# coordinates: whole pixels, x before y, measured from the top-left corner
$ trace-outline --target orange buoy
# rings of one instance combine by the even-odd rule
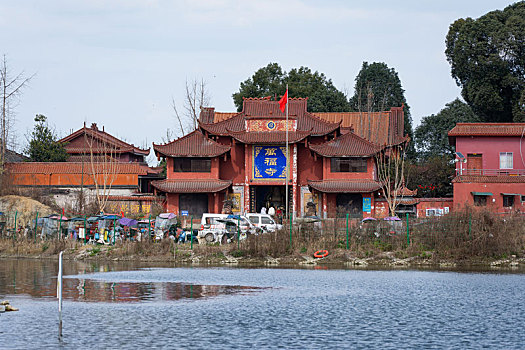
[[[327,256],[328,256],[329,252],[326,250],[319,250],[315,252],[313,256],[316,258],[323,258]]]

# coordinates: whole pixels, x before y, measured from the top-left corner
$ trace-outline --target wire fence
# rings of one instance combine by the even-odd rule
[[[503,216],[485,212],[466,210],[451,213],[441,217],[414,218],[408,217],[387,220],[370,218],[363,220],[352,218],[349,214],[341,217],[318,220],[297,219],[293,220],[284,220],[282,230],[249,236],[245,241],[234,240],[237,249],[242,249],[254,254],[288,253],[294,251],[304,252],[314,248],[323,249],[339,249],[356,250],[368,247],[386,251],[416,247],[422,250],[454,249],[470,254],[495,254],[525,246],[525,217],[521,214],[507,215]],[[118,219],[102,220],[84,215],[68,220],[59,215],[41,217],[40,212],[3,212],[0,216],[0,237],[17,241],[68,240],[96,244],[118,244],[125,241],[155,240],[154,218],[150,216],[144,219],[141,227],[131,228],[119,224]],[[186,227],[180,228],[192,232],[186,240],[192,249],[200,221],[198,217],[177,217],[178,227],[184,222]],[[161,238],[168,238],[167,234]]]

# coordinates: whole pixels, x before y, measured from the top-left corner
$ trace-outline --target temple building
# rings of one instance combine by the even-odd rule
[[[233,212],[260,212],[263,207],[285,208],[287,168],[288,163],[289,211],[295,216],[305,216],[308,202],[315,204],[316,215],[323,217],[332,217],[339,213],[349,213],[355,217],[374,215],[376,198],[381,187],[378,181],[374,156],[385,146],[403,141],[403,108],[393,108],[390,112],[372,113],[311,113],[307,111],[307,98],[288,99],[289,117],[287,124],[285,114],[280,110],[278,101],[273,101],[269,98],[245,98],[241,113],[218,113],[212,108],[202,108],[198,129],[170,143],[153,145],[156,156],[167,160],[167,170],[166,179],[152,182],[158,194],[165,194],[167,211],[179,214],[199,215],[205,212],[221,212],[224,200],[229,199],[233,201]],[[288,145],[289,162],[286,157],[286,130],[288,130]]]

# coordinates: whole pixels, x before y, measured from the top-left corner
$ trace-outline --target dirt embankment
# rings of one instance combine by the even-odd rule
[[[36,216],[37,211],[40,217],[47,216],[54,213],[53,209],[33,199],[27,197],[12,195],[9,195],[0,197],[0,211],[9,216],[12,221],[16,212],[17,226],[19,227],[28,225]]]
[[[192,250],[189,245],[179,245],[169,241],[164,241],[159,243],[145,242],[127,242],[114,246],[84,244],[70,241],[52,241],[34,242],[28,241],[18,242],[2,239],[0,243],[0,258],[58,259],[58,252],[64,251],[64,260],[160,262],[179,264],[204,266],[208,265],[239,266],[252,266],[313,267],[320,268],[327,267],[382,268],[434,268],[449,269],[458,268],[497,269],[508,269],[525,271],[525,258],[514,255],[495,257],[444,258],[432,252],[414,253],[408,254],[408,251],[366,253],[348,250],[342,248],[330,250],[329,255],[324,258],[316,259],[311,252],[292,252],[288,254],[277,256],[258,256],[250,255],[242,250],[237,250],[236,245],[212,246],[194,245]]]

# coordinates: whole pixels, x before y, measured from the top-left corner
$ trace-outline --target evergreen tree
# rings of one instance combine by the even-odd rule
[[[521,1],[507,7],[502,11],[492,11],[477,19],[468,18],[456,20],[450,27],[446,39],[446,52],[447,59],[451,65],[451,73],[456,82],[462,89],[462,95],[465,100],[472,108],[474,112],[487,122],[512,122],[525,121],[525,1]]]
[[[423,117],[420,125],[415,129],[415,142],[418,153],[418,159],[423,160],[438,156],[445,156],[449,159],[453,158],[454,147],[449,144],[448,137],[448,133],[458,122],[477,122],[481,121],[480,119],[467,104],[458,99],[447,104],[438,114]]]
[[[361,112],[375,112],[387,110],[393,107],[399,107],[403,106],[404,116],[404,134],[409,136],[413,141],[412,120],[410,113],[410,108],[406,101],[404,94],[404,90],[398,75],[394,68],[389,68],[384,62],[374,62],[370,64],[364,61],[362,67],[355,80],[354,94],[350,99],[351,110]],[[414,150],[413,143],[411,141],[407,154],[409,158],[414,158]]]
[[[265,67],[261,68],[254,73],[252,77],[240,83],[240,90],[232,95],[233,99],[238,111],[242,110],[243,102],[243,98],[252,97],[261,97],[270,96],[274,99],[278,99],[286,92],[286,83],[289,87],[289,97],[309,97],[307,107],[309,112],[340,112],[349,110],[349,105],[345,95],[335,87],[330,79],[327,79],[323,73],[313,72],[307,67],[294,68],[287,73],[276,63],[270,63]]]
[[[49,126],[47,122],[47,118],[43,115],[38,114],[34,119],[35,123],[34,129],[30,135],[29,144],[25,151],[29,157],[29,161],[38,162],[62,162],[67,160],[68,155],[63,145],[57,142],[57,137],[53,130]]]

